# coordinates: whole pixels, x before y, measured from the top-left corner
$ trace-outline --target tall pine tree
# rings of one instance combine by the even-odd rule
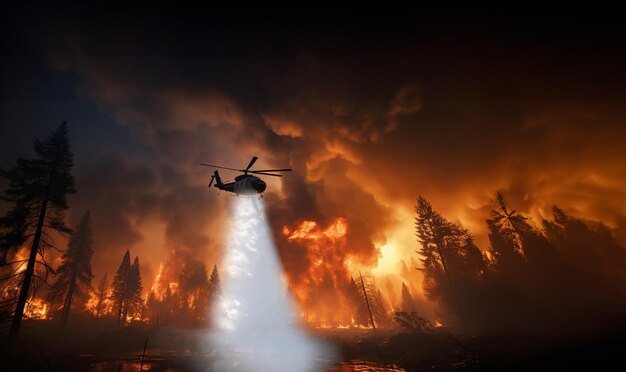
[[[140,269],[140,265],[138,257],[135,258],[131,266],[127,282],[127,295],[123,318],[124,322],[125,321],[129,312],[132,314],[140,314],[142,309],[142,298],[141,300],[142,287]]]
[[[30,240],[30,249],[27,266],[24,272],[10,330],[10,343],[14,344],[18,337],[27,300],[32,293],[31,287],[38,284],[33,280],[36,263],[40,262],[46,272],[51,269],[43,260],[38,262],[37,257],[44,257],[44,252],[47,247],[54,247],[48,231],[53,230],[63,233],[72,232],[64,223],[64,211],[68,209],[66,195],[75,192],[74,181],[71,171],[73,164],[73,156],[70,150],[67,124],[64,122],[44,140],[34,139],[35,158],[29,159],[19,157],[14,167],[9,170],[0,169],[0,176],[8,181],[8,185],[4,188],[0,199],[13,205],[6,215],[0,219],[0,261],[5,262],[8,253],[20,248]]]
[[[209,284],[210,294],[212,296],[216,296],[221,294],[221,282],[218,270],[216,265],[215,264],[209,280]]]
[[[128,279],[130,275],[131,266],[130,259],[130,252],[127,250],[117,271],[112,284],[113,289],[112,296],[117,312],[117,319],[118,325],[122,320],[122,316],[128,294]]]
[[[467,322],[464,308],[461,297],[470,295],[472,282],[477,280],[482,274],[486,267],[481,251],[476,247],[468,230],[449,221],[433,209],[430,203],[420,196],[417,201],[416,210],[417,216],[415,220],[417,236],[420,247],[416,252],[421,256],[422,268],[424,275],[424,288],[428,298],[449,301],[453,305],[465,329],[468,330]]]
[[[415,312],[416,310],[415,302],[408,288],[404,282],[402,282],[402,291],[401,295],[402,297],[401,308],[400,306],[401,311],[408,312]]]
[[[135,257],[134,262],[130,264],[130,252],[127,250],[115,276],[113,282],[113,289],[112,298],[115,304],[117,312],[117,320],[118,324],[125,324],[128,314],[136,314],[142,310],[142,303],[141,298],[142,288],[139,259]]]
[[[68,248],[64,253],[62,257],[62,262],[57,271],[58,278],[51,291],[48,297],[54,302],[63,302],[62,311],[62,319],[64,327],[67,323],[73,301],[78,297],[82,298],[86,296],[87,292],[91,287],[91,281],[93,277],[91,269],[91,258],[93,254],[92,243],[93,245],[93,236],[90,219],[90,214],[88,210],[82,218],[76,227],[74,232],[69,241]]]

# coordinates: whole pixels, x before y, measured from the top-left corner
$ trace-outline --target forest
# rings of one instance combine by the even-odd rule
[[[606,224],[571,216],[555,205],[550,216],[536,222],[508,205],[504,192],[494,191],[491,217],[485,221],[488,231],[489,247],[477,247],[471,231],[439,213],[424,196],[417,197],[414,218],[416,239],[413,257],[405,257],[423,277],[422,283],[402,283],[398,293],[392,293],[366,271],[346,271],[343,278],[332,278],[322,271],[314,280],[316,290],[292,290],[301,310],[303,325],[313,333],[339,345],[343,360],[382,363],[398,370],[496,368],[525,365],[520,360],[551,366],[563,366],[562,355],[567,355],[569,365],[588,363],[595,357],[608,364],[615,357],[613,339],[622,337],[626,323],[626,251]],[[142,282],[141,259],[127,250],[116,267],[107,268],[107,273],[96,279],[92,272],[94,230],[88,205],[76,226],[66,225],[67,197],[77,189],[72,173],[73,160],[67,123],[63,123],[45,139],[34,139],[32,158],[19,157],[13,168],[1,170],[3,215],[0,219],[0,315],[3,353],[12,357],[10,367],[20,371],[32,368],[64,369],[123,368],[135,368],[143,347],[142,370],[147,348],[151,359],[144,368],[184,370],[210,365],[210,353],[203,351],[198,330],[212,329],[211,308],[221,293],[220,266],[216,264],[209,268],[200,260],[172,249],[152,283]],[[332,244],[344,234],[350,221],[341,218],[330,228],[318,234],[326,239],[317,242],[326,260],[337,260],[342,266],[344,258],[332,254]],[[304,243],[315,226],[303,222],[296,231],[285,228],[281,233],[289,240]],[[155,349],[172,351],[168,356],[150,354]],[[420,286],[424,297],[412,291],[415,286]],[[560,346],[552,353],[543,352],[556,344]],[[425,302],[434,310],[425,311]]]

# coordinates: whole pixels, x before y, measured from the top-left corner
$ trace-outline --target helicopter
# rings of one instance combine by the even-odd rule
[[[268,176],[282,177],[282,174],[275,174],[270,172],[285,172],[293,170],[288,168],[281,169],[250,170],[259,157],[253,156],[247,167],[244,169],[238,169],[214,165],[202,163],[200,165],[209,167],[232,170],[242,172],[243,174],[235,177],[235,181],[233,182],[223,183],[217,170],[215,170],[208,185],[210,188],[215,180],[215,188],[233,193],[236,195],[251,195],[262,194],[265,190],[267,186],[263,180],[253,174],[267,175]]]

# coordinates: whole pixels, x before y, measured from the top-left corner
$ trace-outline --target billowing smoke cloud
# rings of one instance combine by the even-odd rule
[[[281,232],[283,228],[311,220],[325,227],[341,216],[349,225],[348,241],[338,254],[357,258],[359,264],[387,275],[414,269],[416,243],[413,230],[415,196],[424,194],[444,215],[471,228],[483,250],[487,245],[484,219],[489,216],[490,201],[496,190],[504,189],[512,205],[535,217],[541,217],[556,203],[571,215],[606,221],[620,239],[626,239],[626,192],[623,187],[626,128],[620,124],[625,112],[621,92],[625,74],[610,66],[604,69],[591,68],[579,50],[528,45],[513,37],[505,41],[489,37],[474,28],[465,32],[434,28],[409,30],[400,37],[368,40],[365,44],[323,34],[319,40],[306,35],[300,40],[272,29],[268,34],[224,37],[227,26],[219,22],[208,32],[181,25],[181,40],[172,40],[157,18],[140,25],[122,18],[114,31],[102,32],[85,23],[61,22],[61,35],[51,34],[41,43],[53,66],[75,73],[78,92],[137,136],[148,149],[144,158],[112,157],[95,161],[80,168],[76,206],[91,208],[96,227],[107,246],[135,246],[143,257],[158,251],[164,259],[171,248],[186,250],[211,261],[219,256],[226,197],[205,188],[209,175],[197,164],[208,161],[236,167],[245,165],[254,154],[264,167],[292,166],[296,171],[280,180],[270,179],[266,195],[269,216],[288,275],[299,278],[312,261]],[[596,61],[625,59],[611,50],[609,40],[606,49],[593,49]],[[165,247],[150,246],[149,236],[162,233]],[[407,284],[416,293],[420,285]],[[392,285],[400,289],[399,278]],[[100,183],[111,178],[112,185]]]

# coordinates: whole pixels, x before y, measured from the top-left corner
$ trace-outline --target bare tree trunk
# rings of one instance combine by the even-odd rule
[[[126,300],[124,306],[123,312],[122,315],[122,324],[125,324],[127,319],[128,309],[128,300]]]
[[[364,283],[361,273],[360,271],[359,273],[360,279],[364,296],[366,303],[370,319],[372,324],[372,328],[376,330],[376,326],[373,317],[369,300],[368,298],[366,289]]]
[[[98,318],[100,314],[103,301],[103,299],[102,298],[98,298],[98,301],[96,307],[96,312],[95,317]]]
[[[65,328],[67,324],[67,323],[71,309],[73,294],[75,287],[77,273],[76,272],[77,268],[75,266],[73,271],[71,280],[66,297],[66,298],[63,311],[63,328]]]
[[[12,321],[9,337],[9,342],[12,348],[15,345],[18,339],[21,326],[21,323],[30,288],[40,242],[44,223],[47,206],[51,191],[53,176],[51,175],[44,195],[36,229],[32,244],[27,267],[24,273],[24,277],[20,291],[19,297]]]
[[[120,300],[118,308],[117,320],[117,324],[118,326],[120,325],[122,310],[123,304],[123,300]]]

